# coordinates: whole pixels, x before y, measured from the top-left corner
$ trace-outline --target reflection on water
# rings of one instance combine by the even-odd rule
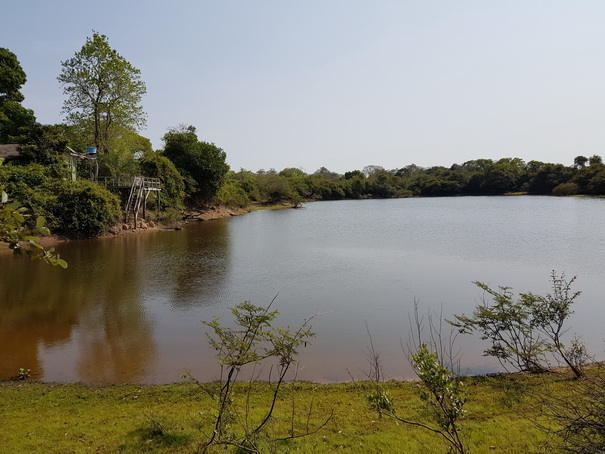
[[[198,229],[193,228],[187,229],[169,243],[170,250],[168,254],[177,256],[176,260],[171,257],[167,264],[166,274],[168,278],[166,282],[172,289],[171,305],[179,309],[185,309],[201,305],[212,305],[212,297],[219,292],[223,282],[223,278],[229,265],[229,231],[227,222],[211,222],[203,226],[203,233]]]
[[[142,304],[140,288],[142,284],[141,269],[144,263],[145,249],[137,237],[130,237],[112,245],[110,241],[86,241],[70,243],[68,252],[63,255],[71,262],[67,272],[38,262],[16,259],[5,253],[0,258],[3,271],[0,289],[1,312],[0,319],[0,378],[6,378],[15,374],[21,367],[31,369],[33,377],[47,378],[40,357],[40,349],[56,350],[78,338],[79,358],[66,358],[67,364],[54,364],[53,367],[77,368],[77,379],[88,382],[111,383],[122,381],[136,381],[145,376],[147,368],[153,367],[155,347],[152,330]]]
[[[91,301],[86,310],[81,312],[79,327],[79,343],[81,354],[77,364],[77,369],[80,379],[87,382],[113,383],[121,381],[136,381],[144,376],[147,369],[153,367],[155,356],[155,346],[152,327],[146,315],[141,297],[141,288],[144,284],[142,271],[146,258],[145,242],[136,237],[128,237],[119,243],[121,247],[113,247],[110,241],[100,241],[98,253],[104,257],[103,269],[86,271],[82,270],[82,283],[86,280],[91,284],[88,294]],[[77,245],[80,250],[87,248],[87,243]]]
[[[443,310],[444,316],[471,311],[480,294],[470,281],[478,280],[494,285],[510,285],[517,291],[547,292],[550,269],[578,275],[577,289],[582,290],[569,334],[580,333],[598,355],[605,334],[602,328],[605,238],[596,234],[605,221],[604,200],[585,199],[478,197],[472,198],[348,201],[307,204],[306,209],[251,213],[238,218],[192,224],[180,232],[155,232],[125,237],[60,244],[59,253],[69,261],[69,269],[62,270],[0,252],[0,380],[15,375],[20,368],[30,368],[35,377],[55,381],[167,383],[179,380],[179,374],[189,368],[199,380],[210,380],[218,373],[200,321],[228,315],[228,308],[246,300],[262,306],[278,295],[275,308],[283,314],[285,324],[296,326],[313,314],[322,314],[313,321],[317,336],[310,347],[302,351],[299,378],[322,381],[348,380],[349,372],[358,377],[365,366],[363,351],[368,342],[364,321],[369,325],[375,345],[381,352],[387,377],[409,377],[411,373],[399,346],[407,337],[407,317],[415,297],[424,309]],[[464,365],[474,372],[495,371],[498,365],[481,354],[485,346],[473,338],[460,338]]]

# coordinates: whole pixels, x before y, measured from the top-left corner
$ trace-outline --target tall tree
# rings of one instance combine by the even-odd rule
[[[94,32],[92,38],[87,38],[83,48],[74,57],[61,63],[62,69],[58,79],[67,97],[64,103],[63,111],[69,123],[81,129],[97,148],[101,152],[110,150],[125,128],[136,132],[146,125],[146,116],[141,105],[141,100],[146,91],[146,87],[140,76],[140,71],[133,66],[116,51],[110,47],[106,36]]]
[[[574,158],[574,168],[578,169],[583,168],[587,165],[585,164],[590,160],[584,156],[580,155]]]
[[[192,126],[183,125],[170,129],[163,139],[165,143],[164,156],[171,160],[184,178],[187,192],[194,202],[198,201],[204,202],[215,196],[220,188],[230,167],[226,162],[226,154],[223,150],[212,143],[199,141],[196,132],[196,128]]]
[[[602,157],[598,155],[595,154],[588,159],[589,163],[590,166],[597,165],[602,165],[603,163]]]
[[[35,118],[32,110],[24,108],[20,103],[25,99],[20,90],[26,81],[26,75],[19,62],[15,54],[5,48],[0,48],[0,143],[20,143],[23,139],[26,133],[27,128],[35,124]]]

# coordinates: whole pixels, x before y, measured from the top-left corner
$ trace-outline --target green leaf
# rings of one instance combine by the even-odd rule
[[[13,218],[18,221],[16,222],[22,223],[25,221],[24,216],[19,213],[19,211],[13,211],[12,214]]]
[[[67,262],[65,260],[58,258],[51,258],[50,261],[51,264],[55,266],[59,266],[63,268],[64,269],[66,269],[68,266]]]

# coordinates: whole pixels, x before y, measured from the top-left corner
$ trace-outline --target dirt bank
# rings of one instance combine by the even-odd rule
[[[188,212],[185,218],[186,221],[193,220],[206,221],[210,220],[214,220],[234,216],[238,216],[249,212],[249,210],[240,208],[233,208],[222,206],[211,206],[198,211],[192,211]]]
[[[197,210],[186,212],[182,220],[163,222],[149,221],[139,220],[135,229],[134,222],[117,224],[111,228],[109,232],[97,238],[111,238],[125,235],[142,234],[166,230],[181,230],[188,222],[217,220],[218,219],[241,215],[249,212],[249,210],[241,209],[236,209],[223,206],[212,206]],[[47,248],[55,246],[63,242],[73,240],[56,234],[46,237],[40,237],[39,243]]]

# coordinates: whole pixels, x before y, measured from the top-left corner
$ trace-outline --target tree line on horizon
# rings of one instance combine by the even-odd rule
[[[397,169],[389,170],[373,165],[339,174],[322,167],[310,175],[297,168],[253,172],[242,169],[238,172],[230,172],[219,194],[223,202],[243,206],[253,202],[278,202],[288,200],[330,200],[380,198],[455,196],[466,195],[501,195],[511,193],[520,193],[561,196],[582,194],[593,195],[605,195],[605,166],[599,155],[589,157],[577,156],[571,166],[532,160],[526,164],[521,158],[503,158],[499,160],[477,159],[448,167],[438,166],[423,168],[413,164]]]
[[[33,111],[22,106],[23,96],[20,90],[27,78],[15,54],[0,47],[0,144],[18,144],[19,159],[0,167],[0,189],[32,213],[45,216],[52,230],[74,237],[95,237],[105,232],[120,219],[120,207],[128,196],[122,191],[113,193],[89,180],[90,161],[82,160],[78,167],[79,181],[74,181],[65,161],[67,151],[82,151],[91,145],[96,148],[100,176],[147,176],[160,178],[162,183],[161,208],[164,219],[178,219],[186,208],[202,208],[216,203],[245,208],[254,203],[289,203],[296,207],[308,200],[326,200],[473,195],[496,195],[518,192],[555,195],[605,194],[605,167],[600,156],[577,156],[571,165],[531,161],[526,163],[521,158],[477,159],[450,166],[421,167],[411,164],[391,171],[375,164],[338,174],[323,167],[309,174],[298,168],[232,171],[227,163],[225,151],[214,144],[199,139],[195,126],[184,124],[169,128],[163,138],[164,148],[154,151],[149,140],[138,133],[147,121],[140,102],[147,89],[138,70],[110,46],[107,36],[94,32],[79,51],[61,63],[62,70],[57,79],[66,97],[63,107],[64,124],[44,125],[37,122]],[[152,195],[148,203],[157,204]]]

